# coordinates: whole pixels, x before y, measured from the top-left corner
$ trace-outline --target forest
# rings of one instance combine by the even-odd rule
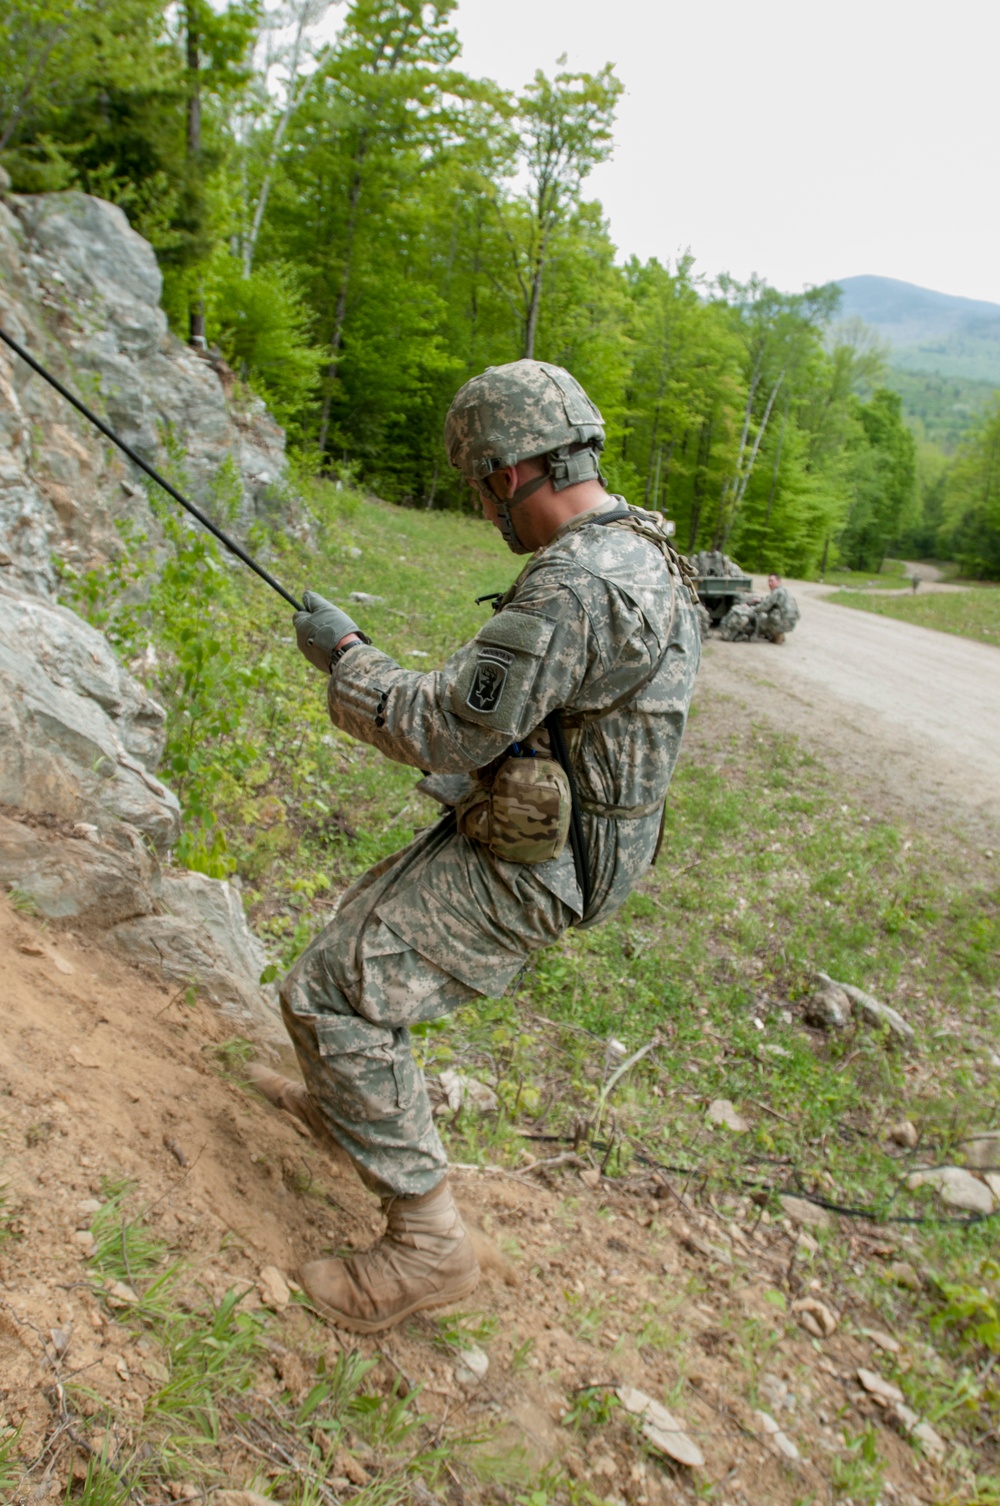
[[[674,261],[619,259],[601,204],[587,197],[587,176],[613,153],[615,113],[623,85],[610,63],[594,73],[571,71],[564,56],[513,94],[462,71],[453,0],[288,0],[284,3],[135,0],[5,0],[0,10],[0,161],[17,193],[80,189],[115,202],[154,247],[165,277],[164,305],[179,336],[220,350],[238,377],[271,404],[303,469],[362,483],[388,500],[427,509],[472,505],[442,455],[442,421],[457,386],[485,366],[529,355],[570,367],[600,406],[609,429],[604,468],[610,487],[673,518],[682,548],[723,547],[746,567],[809,576],[838,565],[875,572],[892,551],[955,558],[969,575],[1000,577],[1000,396],[993,397],[947,451],[908,417],[877,342],[863,326],[839,319],[835,284],[788,295],[765,283],[700,273],[690,255]]]

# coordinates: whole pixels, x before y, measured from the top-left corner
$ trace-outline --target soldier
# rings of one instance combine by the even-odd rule
[[[776,643],[783,643],[786,633],[791,631],[799,620],[800,613],[796,601],[787,588],[783,586],[779,576],[773,573],[768,576],[768,594],[754,607],[758,634]]]
[[[406,671],[364,637],[347,614],[312,592],[295,620],[299,647],[328,680],[328,706],[333,723],[399,761],[447,775],[472,775],[457,809],[364,875],[344,896],[334,919],[306,950],[281,985],[282,1013],[300,1060],[305,1086],[259,1069],[255,1079],[267,1096],[345,1150],[365,1183],[381,1197],[387,1222],[382,1240],[363,1254],[307,1263],[300,1274],[309,1297],[342,1327],[370,1334],[415,1312],[466,1297],[480,1277],[473,1245],[455,1206],[423,1078],[411,1054],[408,1029],[479,996],[500,996],[534,951],[555,941],[571,925],[594,925],[612,914],[647,870],[655,853],[666,792],[681,741],[700,653],[697,617],[677,559],[658,517],[608,495],[597,464],[605,433],[601,415],[569,372],[546,363],[524,360],[488,370],[459,390],[448,415],[445,434],[449,460],[478,492],[483,512],[516,554],[532,556],[485,626],[437,672]]]

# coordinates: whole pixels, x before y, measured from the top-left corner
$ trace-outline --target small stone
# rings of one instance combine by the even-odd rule
[[[862,1328],[860,1332],[879,1348],[890,1354],[898,1354],[901,1349],[901,1345],[896,1339],[882,1331]]]
[[[349,557],[353,559],[359,559],[363,557],[363,552],[358,546],[348,546],[346,552]]]
[[[104,1290],[110,1306],[114,1308],[137,1305],[140,1299],[131,1286],[116,1280],[106,1283]]]
[[[887,1381],[877,1373],[862,1367],[857,1369],[856,1374],[859,1381],[865,1390],[870,1394],[888,1402],[901,1403],[905,1400],[903,1392],[895,1385]]]
[[[804,1229],[800,1229],[796,1241],[796,1248],[809,1255],[814,1255],[819,1252],[820,1246]]]
[[[88,1220],[100,1209],[102,1205],[99,1199],[93,1198],[88,1198],[80,1201],[77,1205],[77,1211],[79,1216]]]
[[[912,1436],[920,1441],[929,1458],[936,1462],[941,1460],[946,1454],[946,1443],[928,1422],[922,1422],[912,1429]]]
[[[68,1324],[65,1329],[57,1327],[50,1330],[51,1341],[57,1357],[61,1359],[68,1349],[72,1331],[72,1324]]]
[[[17,950],[22,954],[30,956],[41,957],[45,955],[45,949],[39,942],[32,940],[19,942]]]
[[[489,1369],[489,1359],[486,1353],[476,1344],[461,1348],[458,1355],[458,1361],[472,1376],[476,1382],[485,1379]]]
[[[903,1403],[898,1401],[894,1408],[894,1415],[907,1432],[912,1432],[919,1423],[919,1416]]]
[[[963,1143],[963,1159],[966,1167],[975,1169],[1000,1171],[1000,1131],[988,1131],[979,1133]]]
[[[777,1057],[786,1058],[791,1058],[792,1054],[790,1051],[780,1045],[768,1043],[762,1043],[759,1047],[760,1051]]]
[[[385,604],[385,598],[379,595],[358,591],[351,591],[349,599],[355,603],[366,606],[376,606]]]
[[[171,1482],[168,1486],[168,1491],[172,1501],[185,1501],[199,1499],[201,1493],[196,1486],[188,1482]],[[218,1500],[218,1494],[213,1499]]]
[[[408,657],[413,657],[422,659],[426,659],[430,657],[428,652],[416,649],[412,649],[407,651],[406,652]]]
[[[78,1246],[84,1258],[90,1258],[96,1251],[97,1245],[92,1233],[88,1228],[75,1231],[72,1236],[74,1243]]]
[[[824,1303],[814,1298],[804,1298],[792,1303],[792,1310],[796,1315],[801,1326],[816,1338],[829,1338],[837,1328],[838,1319],[834,1312]]]
[[[989,1188],[997,1202],[1000,1203],[1000,1172],[994,1172],[986,1171],[981,1174],[984,1181]]]
[[[223,1490],[212,1493],[211,1500],[214,1506],[274,1506],[273,1498],[266,1498],[256,1492],[248,1490]]]
[[[710,1123],[724,1126],[732,1132],[740,1134],[748,1132],[750,1128],[749,1122],[737,1112],[733,1103],[727,1099],[717,1099],[710,1104],[707,1113],[707,1118]]]
[[[498,1109],[498,1098],[491,1088],[467,1074],[448,1069],[440,1074],[440,1082],[447,1096],[449,1107],[454,1111],[470,1106],[482,1112],[489,1112]]]
[[[886,1269],[887,1277],[896,1285],[918,1293],[922,1288],[922,1281],[919,1275],[912,1265],[907,1262],[891,1262]]]
[[[632,1387],[623,1386],[616,1389],[616,1395],[627,1412],[642,1417],[643,1425],[642,1430],[644,1437],[658,1449],[677,1461],[690,1467],[703,1467],[705,1462],[703,1453],[667,1409],[646,1394]]]
[[[763,1411],[757,1410],[755,1414],[768,1441],[774,1450],[790,1461],[797,1461],[800,1456],[796,1445],[783,1433],[775,1419],[769,1414]]]
[[[610,1481],[615,1479],[619,1472],[618,1464],[610,1454],[604,1454],[597,1457],[590,1465],[590,1472],[596,1476]]]
[[[595,1168],[584,1168],[579,1173],[581,1181],[592,1190],[596,1190],[601,1185],[601,1176],[599,1170]]]
[[[910,1120],[905,1120],[892,1126],[887,1132],[887,1139],[902,1147],[911,1149],[916,1147],[919,1138],[917,1130]]]
[[[805,1199],[787,1194],[780,1194],[779,1201],[783,1212],[794,1223],[807,1225],[818,1228],[830,1228],[833,1222],[830,1212],[824,1208]]]
[[[284,1310],[290,1304],[291,1294],[286,1279],[276,1266],[268,1265],[260,1270],[256,1285],[262,1301],[265,1306],[279,1312]]]
[[[976,1213],[992,1213],[994,1206],[993,1193],[986,1184],[964,1168],[954,1167],[935,1167],[913,1173],[908,1179],[908,1185],[912,1191],[924,1185],[934,1186],[941,1200],[949,1206]]]
[[[803,1018],[806,1024],[822,1030],[844,1030],[851,1021],[851,1003],[846,993],[838,985],[828,983],[810,997],[803,1012]]]

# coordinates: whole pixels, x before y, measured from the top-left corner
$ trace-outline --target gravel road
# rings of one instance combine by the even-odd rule
[[[904,815],[932,827],[957,820],[986,842],[1000,839],[1000,651],[991,646],[884,617],[836,606],[824,600],[833,587],[788,581],[801,609],[801,621],[783,645],[726,643],[713,638],[705,647],[702,676],[705,686],[748,707],[752,713],[799,736],[805,745],[850,776],[859,799],[877,801],[891,814]]]

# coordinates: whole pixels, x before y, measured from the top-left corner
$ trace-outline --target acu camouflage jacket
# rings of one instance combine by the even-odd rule
[[[432,772],[471,772],[491,764],[514,742],[549,751],[543,720],[554,709],[561,709],[587,830],[595,897],[586,923],[593,924],[615,909],[649,865],[655,847],[661,809],[680,745],[700,655],[700,636],[693,603],[679,572],[652,542],[623,526],[597,524],[602,514],[623,508],[622,498],[612,497],[602,507],[574,518],[533,555],[491,620],[439,670],[423,673],[404,669],[374,646],[358,645],[334,666],[327,699],[333,723],[396,760]],[[579,914],[582,906],[570,851],[534,868],[543,883]],[[633,518],[655,524],[654,516],[632,508]]]

